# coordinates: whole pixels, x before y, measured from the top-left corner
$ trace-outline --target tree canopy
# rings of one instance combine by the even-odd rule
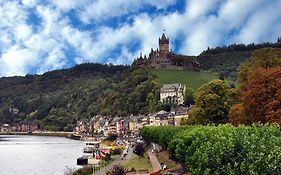
[[[190,118],[186,121],[191,123],[192,124],[198,124],[217,123],[215,124],[222,123],[226,123],[228,119],[228,112],[230,108],[235,102],[235,93],[234,91],[228,84],[221,80],[214,80],[202,86],[202,87],[198,89],[197,93],[195,95],[195,105],[191,110],[190,114]]]
[[[236,124],[242,123],[246,124],[250,124],[256,122],[261,122],[263,123],[268,122],[273,123],[275,122],[281,124],[281,67],[267,68],[269,69],[261,68],[257,68],[251,75],[245,84],[241,87],[240,92],[240,102],[232,107],[230,111],[230,122]]]
[[[266,69],[273,67],[280,66],[281,66],[281,49],[277,48],[263,48],[253,52],[251,58],[247,61],[241,64],[238,69],[238,81],[241,83],[245,82],[251,75],[251,72],[255,69],[259,67]]]

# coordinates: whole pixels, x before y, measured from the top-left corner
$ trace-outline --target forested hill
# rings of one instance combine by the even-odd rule
[[[239,65],[243,62],[250,58],[252,51],[266,47],[281,48],[281,42],[279,39],[278,42],[274,43],[248,44],[249,45],[241,44],[233,44],[228,46],[212,48],[209,48],[201,53],[200,55],[196,57],[196,62],[197,60],[200,64],[200,69],[203,70],[210,70],[218,73],[222,76],[225,77],[229,77],[236,78],[236,71]]]
[[[129,71],[130,67],[121,65],[119,66],[96,64],[92,64],[81,64],[69,69],[58,70],[45,73],[42,75],[28,75],[24,77],[8,77],[0,78],[0,123],[17,123],[23,121],[34,121],[36,122],[46,129],[57,130],[70,129],[76,120],[83,118],[87,118],[96,114],[100,111],[98,100],[102,98],[108,92],[115,88],[116,84],[122,81],[124,74]]]

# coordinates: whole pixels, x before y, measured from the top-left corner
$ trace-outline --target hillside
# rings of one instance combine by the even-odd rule
[[[34,122],[39,125],[41,129],[71,131],[77,120],[88,119],[98,114],[116,116],[114,115],[123,116],[142,114],[147,114],[154,111],[157,107],[159,99],[159,91],[156,86],[155,81],[155,77],[150,74],[146,69],[123,66],[119,66],[96,64],[82,64],[69,69],[58,70],[45,73],[42,75],[28,75],[24,77],[16,77],[0,78],[0,123],[7,123]]]
[[[236,71],[239,65],[243,62],[244,62],[250,58],[252,51],[266,47],[281,48],[281,42],[279,41],[275,43],[271,43],[247,44],[249,45],[241,44],[232,44],[228,46],[212,48],[209,48],[201,53],[200,55],[195,58],[200,64],[200,69],[203,70],[207,70],[218,73],[220,77],[225,77],[236,78],[237,76]]]
[[[190,87],[195,90],[196,90],[201,86],[204,84],[205,84],[212,80],[217,78],[217,76],[215,73],[203,72],[188,71],[180,70],[169,70],[155,69],[151,69],[148,71],[157,76],[156,80],[158,87],[160,87],[164,84],[176,83],[180,83],[184,84],[188,87]]]
[[[233,51],[231,52],[221,52],[214,54],[203,54],[199,55],[196,59],[200,64],[200,69],[218,73],[221,76],[225,77],[236,78],[236,72],[239,65],[249,59],[251,55],[251,51]]]
[[[28,75],[24,77],[16,77],[0,78],[0,123],[17,123],[23,121],[34,121],[41,126],[41,128],[53,130],[71,130],[71,129],[76,121],[82,118],[88,118],[100,112],[100,108],[98,99],[102,98],[105,93],[111,90],[121,81],[123,73],[127,71],[129,67],[127,66],[115,66],[96,64],[82,64],[69,69],[59,70],[48,72],[41,75]],[[11,110],[13,109],[18,109],[15,111]]]

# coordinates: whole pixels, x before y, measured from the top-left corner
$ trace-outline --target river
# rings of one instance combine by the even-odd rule
[[[0,135],[0,175],[62,175],[70,169],[78,168],[76,165],[76,161],[77,157],[81,156],[83,152],[83,142],[81,141],[72,140],[62,137],[36,136],[21,135],[19,136],[6,136]]]

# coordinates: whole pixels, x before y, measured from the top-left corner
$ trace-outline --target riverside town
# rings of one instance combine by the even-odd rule
[[[281,175],[281,12],[281,1],[248,1],[228,0],[222,2],[189,0],[137,1],[70,0],[64,1],[44,0],[9,0],[0,2],[0,170],[0,175],[230,175]]]

